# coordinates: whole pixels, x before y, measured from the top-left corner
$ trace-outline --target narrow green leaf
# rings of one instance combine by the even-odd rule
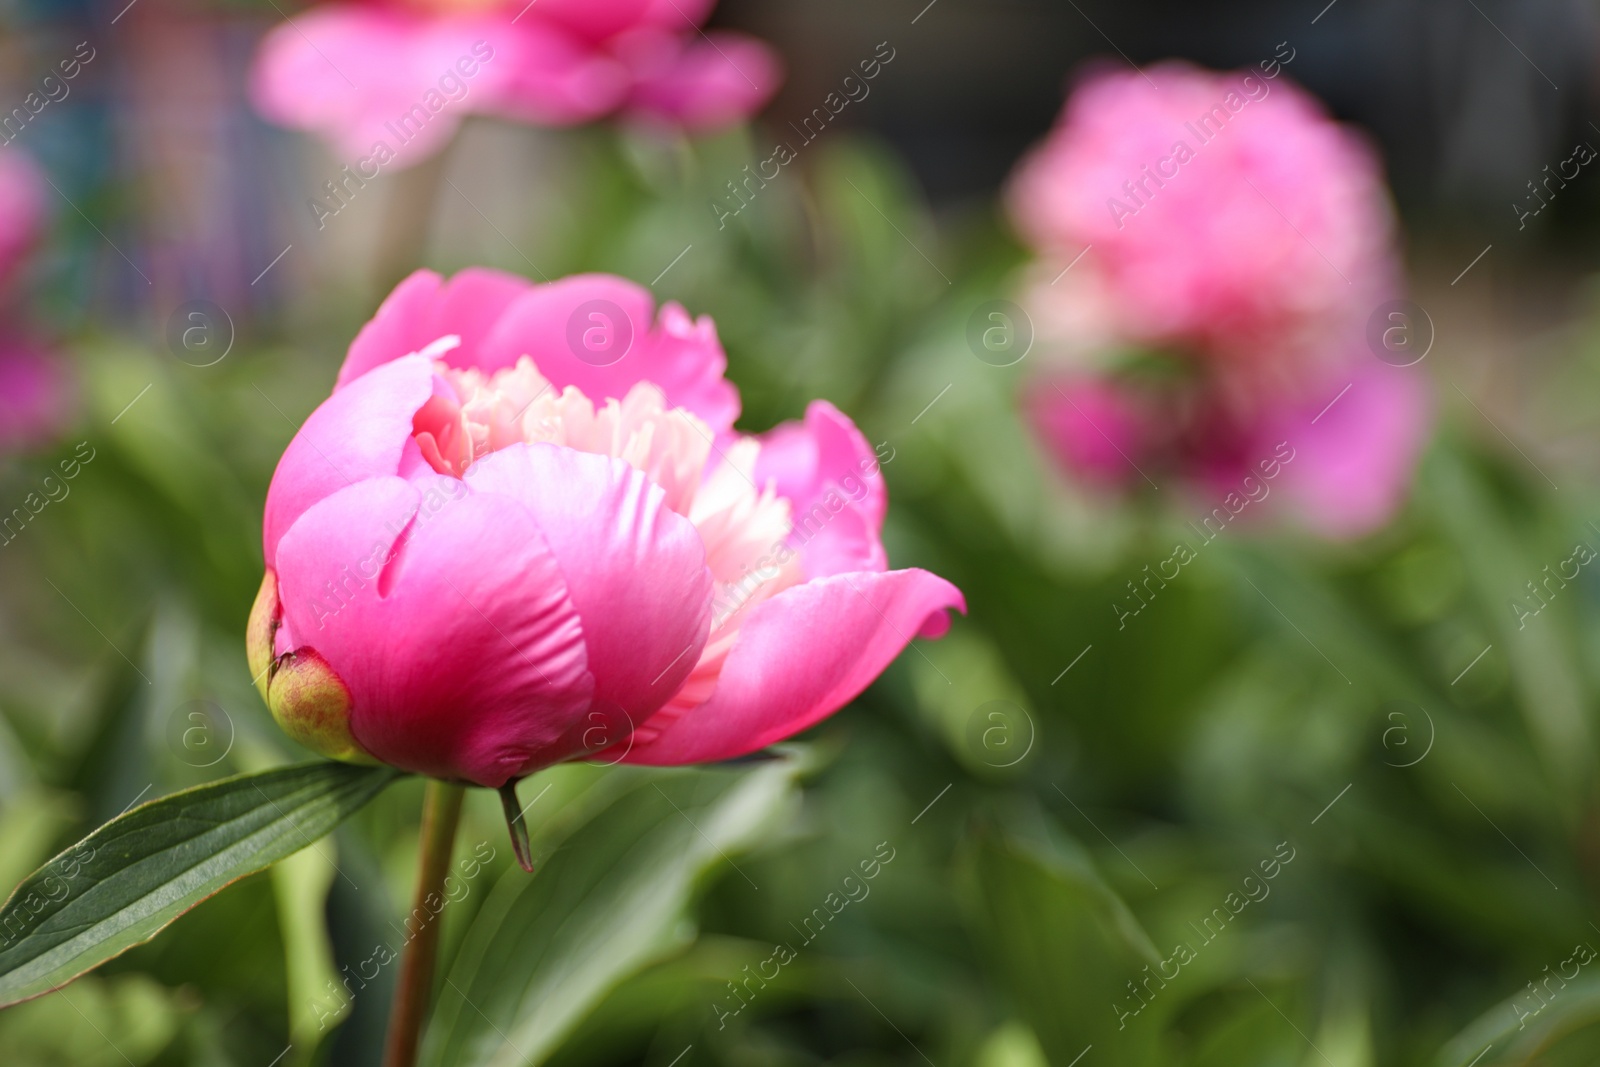
[[[1464,1064],[1492,1048],[1495,1054],[1483,1056],[1481,1067],[1507,1064],[1584,1062],[1577,1058],[1563,1059],[1558,1047],[1564,1039],[1578,1034],[1592,1038],[1594,1025],[1600,1021],[1600,978],[1584,976],[1569,983],[1563,972],[1567,963],[1581,967],[1594,956],[1584,956],[1580,950],[1588,948],[1588,944],[1579,944],[1566,959],[1545,968],[1544,975],[1532,974],[1535,979],[1488,1009],[1441,1049],[1434,1063],[1442,1067]],[[1552,976],[1559,985],[1548,984]]]
[[[440,993],[439,1006],[425,1040],[423,1063],[437,1067],[527,1067],[544,1062],[570,1031],[621,981],[685,947],[695,935],[686,915],[696,884],[707,871],[770,835],[776,822],[792,809],[800,761],[785,758],[740,773],[730,769],[660,773],[619,769],[610,773],[634,778],[622,795],[586,822],[550,827],[535,840],[536,872],[531,876],[512,868],[500,881],[474,923]]]
[[[394,769],[316,762],[229,778],[149,802],[108,822],[24,880],[0,911],[0,1007],[48,992],[151,937],[189,909],[231,883],[316,842],[400,775]]]
[[[1168,1062],[1163,1049],[1165,1019],[1178,1006],[1175,993],[1156,1001],[1152,1012],[1141,1019],[1143,1001],[1132,996],[1128,983],[1145,976],[1144,967],[1156,967],[1162,956],[1125,903],[1100,877],[1086,854],[1035,817],[1019,815],[1009,818],[1010,830],[985,825],[975,834],[962,864],[970,897],[973,934],[1001,980],[1008,986],[1023,1019],[1032,1027],[1051,1064],[1069,1064],[1089,1045],[1108,1051],[1108,1061],[1132,1067]]]

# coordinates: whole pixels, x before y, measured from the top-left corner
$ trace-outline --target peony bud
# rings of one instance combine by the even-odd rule
[[[306,747],[329,758],[354,763],[377,763],[357,743],[349,730],[350,691],[313,648],[274,656],[273,643],[280,621],[276,576],[268,569],[247,624],[247,650],[249,665],[257,685],[275,720],[288,735]]]

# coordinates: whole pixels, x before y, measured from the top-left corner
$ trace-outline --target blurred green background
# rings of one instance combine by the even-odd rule
[[[1488,5],[1562,82],[1560,104],[1472,14],[1344,1],[1321,21],[1254,6],[981,5],[945,0],[911,28],[913,8],[726,4],[718,19],[763,33],[791,64],[789,86],[765,122],[778,124],[891,27],[905,63],[723,230],[707,206],[771,141],[761,128],[692,143],[602,127],[551,134],[474,119],[438,163],[381,179],[319,233],[302,203],[335,168],[322,150],[243,111],[240,68],[271,9],[174,7],[147,0],[106,38],[107,63],[32,145],[63,191],[49,245],[32,272],[32,315],[53,330],[81,382],[79,419],[57,449],[0,460],[0,502],[7,510],[85,441],[93,460],[0,555],[0,886],[141,798],[305,756],[279,733],[249,682],[241,632],[261,575],[260,509],[277,455],[330,386],[348,340],[407,267],[488,264],[534,277],[611,270],[715,319],[753,432],[829,398],[889,449],[889,558],[950,577],[971,605],[943,642],[919,642],[853,705],[806,736],[790,758],[687,772],[564,766],[523,784],[544,870],[532,880],[513,868],[495,797],[471,794],[456,853],[496,852],[444,919],[445,975],[429,1053],[440,1063],[672,1064],[1187,1065],[1584,1065],[1600,1061],[1600,971],[1578,963],[1600,946],[1600,796],[1594,774],[1600,686],[1600,586],[1587,568],[1530,618],[1512,607],[1580,544],[1600,547],[1595,454],[1600,348],[1594,192],[1582,187],[1534,232],[1517,233],[1504,206],[1586,119],[1595,21],[1588,5]],[[1111,606],[1213,501],[1162,498],[1114,508],[1063,485],[1017,420],[1016,396],[1034,361],[996,369],[968,349],[967,320],[1025,261],[995,204],[995,184],[1059,106],[1060,81],[1082,56],[1107,50],[1097,22],[1140,61],[1176,53],[1217,65],[1252,60],[1288,35],[1308,58],[1293,73],[1378,134],[1394,162],[1414,291],[1438,330],[1427,360],[1441,420],[1406,509],[1386,531],[1353,545],[1323,544],[1270,520],[1230,529],[1124,630]],[[0,1013],[0,1064],[377,1064],[391,973],[346,999],[329,992],[400,919],[411,891],[421,783],[405,781],[313,851],[221,893],[157,938],[58,993]],[[11,11],[10,78],[86,27],[105,35],[106,9]],[[175,358],[168,319],[189,299],[214,300],[230,320],[213,366]],[[653,785],[672,788],[719,848],[660,813]],[[476,1019],[461,987],[476,981],[471,1001],[530,1024],[508,1036]],[[1518,101],[1550,120],[1518,124]]]

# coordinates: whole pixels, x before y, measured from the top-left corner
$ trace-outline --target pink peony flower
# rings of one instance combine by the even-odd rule
[[[1303,519],[1330,536],[1357,534],[1383,523],[1402,498],[1428,422],[1427,394],[1418,373],[1382,365],[1364,341],[1367,319],[1399,288],[1393,217],[1377,160],[1364,141],[1329,119],[1318,103],[1284,79],[1246,73],[1214,74],[1177,62],[1090,76],[1072,95],[1055,130],[1019,165],[1008,194],[1017,229],[1041,253],[1024,294],[1044,345],[1071,353],[1071,369],[1043,375],[1030,387],[1029,412],[1042,439],[1069,473],[1093,484],[1127,485],[1166,473],[1210,491],[1232,492],[1286,441],[1297,457],[1281,481]]]
[[[471,0],[466,3],[379,1],[325,3],[271,31],[263,41],[252,74],[252,95],[260,112],[277,123],[320,133],[342,157],[374,165],[411,166],[444,146],[465,114],[479,113],[552,126],[579,124],[614,113],[645,122],[698,131],[745,120],[770,98],[781,79],[781,64],[768,46],[741,33],[699,30],[715,0]]]
[[[264,522],[265,579],[249,624],[249,661],[275,717],[296,739],[333,758],[381,761],[420,773],[496,787],[552,763],[610,749],[631,762],[672,765],[744,755],[808,727],[852,700],[916,635],[937,636],[963,597],[949,582],[922,570],[888,571],[879,533],[887,504],[875,453],[847,417],[819,400],[802,421],[753,438],[732,430],[740,408],[712,322],[667,303],[656,316],[647,290],[609,275],[582,275],[543,285],[475,268],[448,280],[421,270],[400,285],[352,343],[334,393],[309,418],[286,450],[268,492]]]
[[[73,390],[71,380],[61,362],[32,344],[11,338],[0,339],[0,453],[35,448],[48,444],[60,435],[71,414]]]
[[[1116,71],[1089,78],[1072,94],[1054,131],[1020,165],[1010,187],[1011,213],[1021,234],[1047,257],[1066,263],[1090,248],[1073,270],[1080,285],[1063,292],[1091,290],[1123,337],[1146,344],[1183,346],[1210,360],[1243,362],[1252,376],[1263,361],[1301,362],[1320,353],[1330,333],[1363,325],[1367,312],[1396,285],[1392,215],[1378,162],[1364,140],[1328,118],[1319,103],[1283,78],[1269,79],[1254,73],[1215,74],[1173,61],[1142,72]]]

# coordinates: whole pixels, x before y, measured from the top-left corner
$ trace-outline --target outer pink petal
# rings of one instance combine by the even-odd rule
[[[444,358],[455,366],[472,366],[479,347],[510,304],[532,288],[532,283],[516,275],[481,267],[464,269],[446,281],[433,271],[419,270],[404,279],[388,297],[350,345],[335,388],[342,388],[374,367],[417,351],[451,333],[460,337],[461,345]]]
[[[748,119],[770,100],[783,80],[783,69],[777,54],[763,42],[740,33],[719,32],[685,42],[677,54],[665,63],[652,63],[639,74],[628,108],[635,115],[649,121],[696,130],[716,129]]]
[[[616,109],[624,100],[630,80],[625,67],[609,55],[564,29],[536,16],[544,1],[519,17],[506,10],[487,36],[496,50],[493,62],[502,78],[475,103],[475,108],[542,125],[567,125],[594,120]]]
[[[933,616],[941,616],[948,609],[966,610],[962,595],[952,584],[926,571],[915,569],[878,573],[843,574],[794,587],[757,606],[743,626],[711,698],[657,732],[647,725],[637,736],[626,761],[654,765],[671,765],[725,759],[752,752],[807,728],[845,705],[875,679]]]
[[[442,495],[426,506],[416,486],[399,478],[374,478],[346,488],[308,509],[281,540],[277,570],[286,623],[299,647],[316,649],[345,683],[352,695],[351,731],[365,750],[385,762],[420,773],[496,787],[507,779],[574,754],[594,687],[586,668],[582,627],[559,566],[531,515],[514,499],[474,492],[454,480],[439,478]]]
[[[350,162],[372,157],[379,141],[396,153],[385,168],[409,167],[445,145],[462,118],[473,112],[499,113],[546,124],[564,125],[598,118],[622,104],[631,77],[618,60],[548,19],[513,15],[515,5],[485,14],[452,15],[398,10],[383,5],[324,4],[271,31],[263,41],[252,76],[252,95],[260,112],[281,124],[319,132]],[[408,127],[399,124],[407,114],[415,114]]]
[[[63,431],[70,416],[74,390],[72,378],[65,364],[54,356],[27,342],[6,338],[0,340],[0,453],[44,445]]]
[[[1294,450],[1294,459],[1283,468],[1282,487],[1310,526],[1329,537],[1348,538],[1371,532],[1389,519],[1402,503],[1428,432],[1431,406],[1425,380],[1415,367],[1400,368],[1374,364],[1354,372],[1348,392],[1329,407],[1319,398],[1262,439],[1261,455],[1270,455],[1275,442],[1286,441]],[[1337,383],[1327,393],[1337,393]]]
[[[17,148],[0,155],[0,280],[10,277],[41,235],[47,216],[47,186],[42,173],[30,157]]]
[[[411,436],[413,416],[432,393],[434,377],[431,365],[420,356],[392,362],[331,395],[309,416],[282,455],[267,494],[264,521],[264,553],[268,568],[274,567],[279,542],[291,525],[313,504],[366,478],[398,474],[407,450],[416,448]]]
[[[599,43],[637,28],[656,28],[681,33],[692,33],[708,18],[716,0],[540,0],[538,6],[527,15],[560,26],[576,36],[593,43]]]
[[[652,324],[653,297],[644,287],[612,275],[584,274],[533,287],[508,309],[476,354],[476,365],[486,372],[513,365],[520,356],[528,355],[557,389],[572,385],[597,402],[607,398],[622,399],[636,382],[649,381],[662,389],[671,405],[686,408],[704,420],[715,434],[727,431],[739,414],[739,397],[733,386],[724,377],[726,358],[709,317],[692,320],[678,304],[665,304],[656,323]]]
[[[489,63],[469,82],[466,96],[427,116],[404,142],[386,127],[417,105],[462,56],[471,56],[472,43],[486,34],[482,20],[448,19],[364,5],[329,4],[316,7],[271,30],[262,42],[252,74],[252,95],[258,109],[272,121],[321,133],[349,163],[370,155],[376,142],[383,141],[397,154],[388,167],[406,167],[426,158],[446,142],[469,107],[473,88],[481,92],[500,76]]]
[[[541,0],[529,15],[559,26],[587,41],[598,43],[637,25],[647,16],[653,0]],[[685,23],[683,17],[674,14],[674,21],[687,31],[698,23]],[[701,0],[692,5],[685,0],[677,0],[686,6],[710,6]]]
[[[709,630],[712,584],[700,536],[690,521],[667,508],[663,491],[640,472],[618,459],[545,444],[512,446],[483,458],[467,472],[466,480],[475,490],[515,498],[533,515],[562,570],[572,600],[582,618],[589,670],[595,680],[594,702],[604,717],[620,708],[627,716],[594,733],[592,748],[602,747],[648,719],[680,686],[699,658]]]
[[[880,535],[888,498],[875,452],[850,419],[827,401],[818,400],[809,405],[804,422],[782,424],[761,437],[761,449],[754,473],[755,484],[764,487],[771,482],[791,504],[794,529],[788,543],[800,550],[807,579],[848,572],[886,570],[887,562]]]

